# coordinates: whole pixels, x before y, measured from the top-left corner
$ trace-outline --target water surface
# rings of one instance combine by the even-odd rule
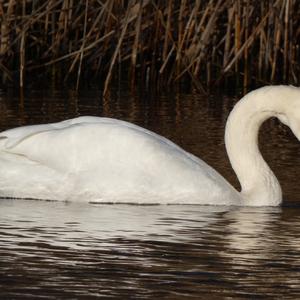
[[[297,178],[300,168],[298,142],[286,126],[280,125],[275,119],[264,124],[260,137],[262,152],[281,182],[284,193],[284,206],[279,208],[248,208],[178,205],[170,206],[102,205],[39,201],[0,199],[0,299],[92,299],[96,298],[137,299],[296,299],[300,296],[300,189]],[[204,97],[193,93],[171,92],[160,95],[146,93],[142,96],[124,91],[113,90],[109,100],[102,100],[99,91],[92,89],[81,92],[78,96],[73,91],[31,91],[26,93],[22,102],[14,93],[0,95],[0,130],[22,125],[57,121],[80,115],[94,115],[114,117],[130,121],[150,129],[171,139],[189,151],[205,160],[238,187],[237,182],[226,157],[223,139],[226,118],[237,98],[218,95]]]

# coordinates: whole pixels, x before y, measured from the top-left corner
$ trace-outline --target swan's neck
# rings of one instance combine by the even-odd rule
[[[241,187],[241,198],[245,201],[245,205],[277,205],[281,203],[282,199],[282,192],[278,180],[264,160],[258,148],[258,134],[261,124],[267,119],[278,114],[281,107],[276,107],[277,100],[258,97],[254,92],[245,97],[235,106],[228,119],[226,126],[225,140],[227,152],[232,166],[239,180]]]

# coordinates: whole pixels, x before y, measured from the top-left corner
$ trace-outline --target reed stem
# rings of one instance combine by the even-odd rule
[[[155,84],[159,78],[168,83],[189,79],[197,88],[222,82],[222,78],[232,79],[241,77],[244,87],[255,82],[284,82],[292,84],[299,84],[300,74],[300,3],[294,0],[263,0],[258,3],[256,0],[174,0],[170,1],[144,0],[121,1],[117,0],[52,0],[46,1],[38,0],[0,1],[0,76],[2,83],[15,80],[13,74],[18,74],[20,87],[26,86],[26,79],[38,69],[42,68],[47,76],[59,69],[65,80],[74,79],[77,90],[83,74],[96,74],[103,78],[103,89],[106,94],[112,79],[119,74],[130,74],[128,79],[133,85],[138,79]]]

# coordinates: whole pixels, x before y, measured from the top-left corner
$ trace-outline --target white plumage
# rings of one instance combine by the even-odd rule
[[[298,138],[300,134],[300,92],[298,88],[283,86],[274,86],[260,89],[248,94],[236,106],[230,116],[226,126],[226,145],[232,165],[240,180],[242,191],[238,192],[220,175],[203,161],[182,149],[167,139],[152,132],[127,122],[107,118],[89,117],[81,117],[57,123],[22,127],[5,131],[0,134],[0,197],[6,197],[95,202],[132,203],[149,204],[154,203],[233,205],[278,205],[281,201],[281,190],[276,178],[266,164],[260,154],[257,145],[257,136],[259,127],[263,121],[271,116],[276,116],[291,128]]]

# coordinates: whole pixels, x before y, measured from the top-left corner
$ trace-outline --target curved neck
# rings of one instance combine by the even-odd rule
[[[258,148],[258,133],[261,125],[266,119],[277,115],[278,109],[273,97],[262,98],[260,94],[252,92],[239,101],[230,114],[226,124],[225,141],[227,152],[232,166],[239,180],[241,187],[241,198],[245,201],[245,205],[277,205],[281,203],[282,199],[281,189],[277,179],[269,167],[264,160]]]

